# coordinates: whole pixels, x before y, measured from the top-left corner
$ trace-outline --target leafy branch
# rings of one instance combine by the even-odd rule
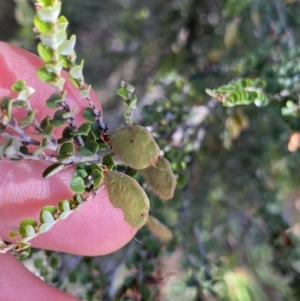
[[[75,210],[79,210],[81,206],[96,195],[101,189],[106,188],[112,205],[123,210],[125,219],[131,226],[140,228],[147,222],[150,205],[146,194],[138,182],[132,177],[112,169],[117,163],[142,172],[148,184],[157,195],[166,200],[172,198],[176,185],[176,180],[169,163],[166,158],[160,157],[160,149],[149,131],[144,127],[137,125],[133,125],[132,114],[136,106],[137,97],[134,93],[135,88],[123,81],[117,93],[125,100],[125,111],[124,115],[127,126],[122,127],[109,136],[108,129],[102,119],[102,113],[95,105],[90,97],[91,86],[86,86],[82,72],[84,63],[76,64],[76,54],[74,49],[76,38],[73,34],[68,41],[66,30],[69,23],[64,16],[60,16],[61,6],[61,1],[55,0],[39,0],[35,6],[37,13],[34,18],[34,30],[40,40],[38,47],[39,56],[43,59],[44,64],[38,71],[38,77],[43,81],[55,87],[57,91],[51,94],[45,102],[46,106],[55,111],[52,117],[47,115],[40,123],[36,116],[36,112],[30,104],[30,96],[34,93],[34,89],[26,85],[25,81],[19,80],[12,87],[12,91],[18,92],[17,98],[5,97],[0,101],[0,137],[6,138],[0,145],[0,158],[8,158],[12,160],[36,160],[52,162],[43,173],[45,180],[69,166],[76,166],[70,186],[74,194],[72,199],[61,200],[57,206],[47,206],[41,209],[39,220],[28,218],[21,221],[19,227],[14,227],[9,236],[17,241],[11,243],[0,240],[0,253],[11,252],[20,254],[28,250],[30,245],[29,241],[38,235],[48,231],[59,221],[65,219]],[[63,69],[68,70],[70,79],[79,90],[81,97],[87,100],[87,106],[83,111],[83,118],[87,121],[78,127],[76,123],[76,107],[72,108],[67,99],[66,80],[62,73]],[[24,109],[28,117],[19,119],[15,116],[16,109]],[[64,126],[61,137],[55,136],[55,129]],[[101,153],[110,149],[113,153],[103,154]],[[37,132],[27,131],[31,127]],[[36,139],[31,136],[36,135],[41,139]]]

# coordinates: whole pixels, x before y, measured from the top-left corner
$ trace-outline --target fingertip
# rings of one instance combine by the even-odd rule
[[[40,235],[36,238],[32,240],[32,245],[35,247],[83,255],[95,256],[107,254],[118,250],[130,241],[136,233],[137,229],[128,224],[124,219],[124,214],[122,210],[113,207],[108,197],[107,190],[103,189],[94,197],[82,206],[80,210],[73,212],[66,220],[58,221],[49,232]],[[33,218],[38,221],[40,212],[44,206],[51,205],[57,206],[60,201],[67,199],[72,199],[74,193],[70,189],[70,183],[74,170],[72,167],[62,171],[47,180],[42,177],[42,173],[47,165],[45,162],[32,162],[24,161],[17,164],[8,160],[1,161],[0,178],[0,183],[4,183],[0,187],[0,194],[2,197],[0,200],[0,235],[3,239],[8,240],[8,234],[12,226],[18,226],[23,219],[28,218]]]

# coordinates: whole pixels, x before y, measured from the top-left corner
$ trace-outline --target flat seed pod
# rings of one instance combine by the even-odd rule
[[[150,215],[149,214],[149,218],[146,224],[146,225],[149,229],[159,240],[163,242],[167,242],[171,240],[173,237],[173,235],[169,228],[163,224],[157,219],[154,217]]]
[[[150,208],[150,204],[147,195],[137,181],[129,176],[125,175],[125,174],[113,171],[107,171],[105,174],[105,181],[108,192],[109,199],[114,207],[119,208],[124,212],[125,221],[134,227],[140,228],[145,224],[148,218],[148,213]]]
[[[124,163],[128,166],[132,168],[137,170],[144,169],[151,165],[154,165],[159,155],[160,150],[157,144],[152,136],[149,131],[145,128],[141,126],[137,125],[131,125],[119,129],[111,135],[110,140],[110,144],[112,149],[117,157]]]
[[[151,166],[141,171],[141,172],[145,179],[147,184],[155,194],[157,194],[160,198],[164,200],[168,200],[172,198],[174,194],[174,191],[176,187],[176,180],[169,162],[165,157],[159,157],[155,165],[156,166]]]

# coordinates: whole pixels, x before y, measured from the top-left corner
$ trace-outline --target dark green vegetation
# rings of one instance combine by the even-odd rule
[[[110,109],[114,113],[103,116],[111,128],[121,125],[117,113],[120,102],[113,94],[123,79],[137,87],[139,117],[142,124],[153,128],[158,145],[164,152],[178,178],[178,187],[172,200],[163,203],[148,191],[152,213],[173,232],[173,239],[166,244],[163,234],[160,238],[153,236],[145,226],[137,235],[138,240],[112,255],[101,258],[81,258],[46,251],[46,259],[35,258],[36,267],[47,281],[70,292],[74,284],[81,289],[78,297],[88,300],[216,300],[236,301],[269,300],[300,300],[299,203],[300,158],[297,149],[300,129],[299,102],[300,41],[299,2],[291,0],[229,0],[143,1],[137,0],[99,1],[94,0],[82,1],[71,0],[63,2],[63,13],[69,18],[71,31],[77,35],[77,53],[80,59],[85,58],[85,80],[98,90],[104,101],[105,112]],[[17,31],[17,25],[4,27],[15,30],[7,39],[34,51],[34,35],[24,13],[30,11],[30,2],[18,0],[15,7],[17,20],[26,26]],[[223,100],[229,90],[232,95],[226,108]],[[217,90],[216,101],[204,89]],[[7,22],[1,14],[0,21]]]

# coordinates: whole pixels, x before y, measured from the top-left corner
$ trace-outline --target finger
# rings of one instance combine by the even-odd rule
[[[137,231],[125,222],[123,212],[113,207],[108,198],[105,188],[92,200],[85,204],[81,210],[72,214],[67,220],[59,222],[52,230],[33,240],[33,246],[77,254],[90,255],[100,255],[115,251],[127,243]],[[11,226],[18,226],[22,219],[30,217],[38,219],[40,211],[45,205],[55,205],[63,199],[71,198],[73,194],[69,187],[70,182],[74,169],[70,168],[54,176],[48,180],[43,179],[41,175],[48,164],[44,162],[33,162],[25,161],[17,163],[3,159],[0,163],[0,181],[1,185],[0,192],[0,235],[8,241],[8,234]],[[47,114],[52,115],[54,111],[44,107],[45,99],[56,90],[51,86],[40,81],[36,75],[36,70],[43,64],[37,57],[19,48],[0,42],[0,64],[3,68],[0,78],[0,95],[7,95],[10,87],[17,79],[23,78],[28,85],[34,87],[36,91],[31,100],[32,106],[38,109],[38,117],[42,118]],[[87,104],[80,97],[78,91],[68,80],[66,86],[68,90],[68,100],[70,104],[79,106],[79,113]],[[97,99],[93,91],[92,97],[97,104]]]
[[[45,283],[40,279],[27,270],[16,258],[9,254],[0,254],[0,301],[16,301],[14,300],[23,301],[29,301],[51,300],[60,301],[75,301],[79,299],[77,299],[64,292],[60,291],[57,289]]]
[[[124,216],[122,211],[113,207],[110,202],[107,195],[107,190],[103,189],[100,193],[82,207],[80,211],[76,211],[69,216],[66,220],[60,221],[49,231],[32,240],[33,246],[43,248],[77,254],[90,255],[102,255],[112,252],[126,244],[137,231],[124,221]],[[48,180],[43,179],[41,175],[47,165],[43,162],[38,163],[25,161],[17,164],[8,161],[1,162],[0,179],[1,186],[0,191],[1,198],[0,203],[0,234],[6,241],[8,238],[8,234],[12,226],[18,226],[22,219],[31,217],[38,220],[41,209],[47,205],[56,205],[59,201],[72,198],[73,193],[69,187],[72,175],[71,169],[63,171],[55,175]]]

